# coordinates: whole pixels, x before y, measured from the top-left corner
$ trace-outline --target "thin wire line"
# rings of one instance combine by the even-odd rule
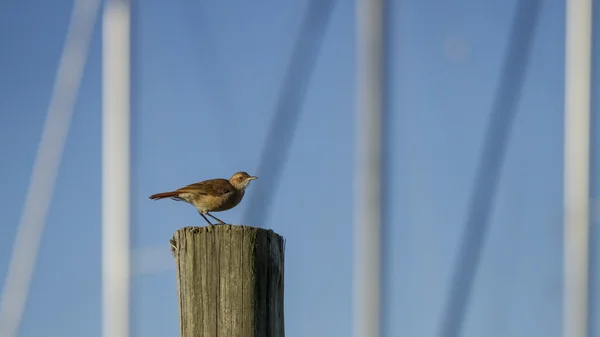
[[[210,23],[206,18],[203,2],[193,1],[199,8],[192,8],[189,0],[180,0],[180,9],[184,24],[190,32],[190,39],[194,38],[198,41],[192,41],[191,45],[197,61],[200,65],[200,80],[203,81],[203,87],[211,91],[203,93],[212,103],[212,117],[215,119],[219,129],[219,134],[224,134],[229,130],[236,132],[239,128],[239,124],[235,109],[231,108],[231,102],[227,98],[231,96],[231,92],[227,88],[227,83],[224,74],[224,68],[218,54],[218,49],[215,40],[216,33],[210,30]],[[229,162],[239,156],[229,156],[225,154],[232,150],[227,147],[227,143],[223,141],[219,141],[221,159],[228,164],[238,164]],[[208,115],[210,113],[202,109],[199,113]]]
[[[394,82],[393,74],[395,74],[394,59],[394,42],[399,40],[394,32],[394,13],[396,8],[393,1],[383,1],[383,19],[382,36],[383,40],[382,61],[384,72],[382,78],[383,82],[382,89],[382,130],[381,151],[382,155],[381,162],[381,181],[390,181],[392,170],[392,160],[391,156],[392,146],[393,125],[390,121],[393,111],[393,91],[392,86]],[[389,288],[393,285],[389,277],[391,275],[389,266],[393,259],[391,254],[392,250],[391,234],[392,226],[390,222],[390,212],[392,208],[390,204],[390,197],[392,190],[389,184],[383,183],[381,187],[381,195],[380,262],[380,314],[379,323],[381,336],[392,336],[391,332],[388,327],[393,315],[392,310],[388,310],[391,303],[389,296],[384,296]]]
[[[460,335],[475,276],[477,271],[489,224],[489,216],[496,194],[500,172],[504,159],[509,136],[511,130],[527,67],[541,2],[540,0],[518,2],[504,64],[495,101],[494,102],[475,182],[472,192],[466,225],[448,298],[443,313],[440,336],[449,337],[455,337]]]
[[[324,38],[326,29],[334,8],[335,0],[312,0],[306,12],[305,17],[296,41],[292,55],[285,75],[267,137],[263,147],[257,174],[262,179],[261,184],[257,184],[254,196],[251,198],[244,214],[244,222],[256,226],[264,226],[270,207],[273,196],[279,182],[283,165],[286,161],[288,152],[295,131],[310,79],[315,67],[316,59]]]
[[[45,122],[42,133],[16,237],[13,246],[11,258],[0,301],[0,337],[15,337],[21,322],[42,236],[44,231],[46,218],[49,208],[75,104],[86,63],[92,36],[101,1],[97,0],[77,0],[74,4],[65,44],[63,49]]]
[[[588,263],[589,273],[589,308],[588,317],[594,317],[598,307],[596,299],[598,291],[595,285],[598,279],[597,269],[598,253],[600,250],[598,246],[598,227],[600,224],[600,199],[597,198],[600,193],[597,175],[590,174],[590,196],[596,196],[596,199],[590,197],[590,208],[589,259]],[[600,140],[597,126],[600,125],[597,112],[599,105],[596,93],[598,88],[598,82],[597,77],[599,66],[596,56],[600,50],[600,45],[594,42],[595,35],[592,33],[590,100],[590,172],[598,172],[600,162],[598,157]],[[594,19],[599,12],[600,8],[597,2],[592,1],[592,32],[595,32],[600,26],[600,22]],[[597,336],[598,326],[593,320],[588,319],[588,332],[589,336]]]

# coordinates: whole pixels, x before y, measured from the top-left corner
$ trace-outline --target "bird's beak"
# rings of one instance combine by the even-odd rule
[[[256,176],[252,176],[248,178],[249,181],[254,180],[259,178]]]

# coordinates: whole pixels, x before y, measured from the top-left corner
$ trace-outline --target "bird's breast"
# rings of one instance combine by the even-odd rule
[[[201,196],[195,200],[195,204],[197,208],[211,212],[218,212],[228,210],[238,205],[241,201],[244,195],[244,191],[237,191],[226,195],[218,196]]]
[[[234,192],[231,198],[231,205],[228,209],[236,206],[240,203],[245,193],[245,191],[244,190],[240,190],[235,193]]]

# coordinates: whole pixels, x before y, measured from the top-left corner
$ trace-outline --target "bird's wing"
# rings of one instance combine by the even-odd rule
[[[199,194],[211,196],[222,196],[226,194],[235,192],[235,190],[228,180],[224,179],[212,179],[188,185],[177,190],[178,192]]]

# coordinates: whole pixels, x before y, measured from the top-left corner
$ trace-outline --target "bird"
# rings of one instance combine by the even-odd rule
[[[252,180],[258,179],[258,177],[249,175],[247,172],[241,171],[232,175],[228,180],[221,178],[207,180],[191,184],[170,192],[164,192],[151,195],[149,198],[153,200],[158,200],[166,198],[170,198],[177,201],[184,201],[194,206],[202,217],[211,225],[214,225],[205,216],[205,214],[216,220],[221,224],[227,224],[214,216],[209,212],[218,212],[231,209],[240,203],[245,193],[245,190]]]

